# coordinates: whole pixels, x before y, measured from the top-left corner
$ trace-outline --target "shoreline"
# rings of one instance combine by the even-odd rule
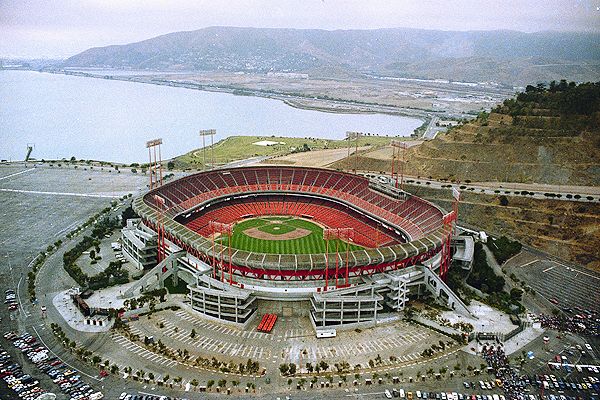
[[[380,114],[412,118],[427,121],[436,113],[428,110],[380,104],[364,103],[350,100],[332,99],[310,96],[301,96],[268,90],[200,84],[162,79],[158,79],[155,75],[109,75],[97,74],[80,71],[54,70],[12,69],[5,69],[10,70],[26,71],[92,78],[110,80],[175,87],[208,92],[230,94],[236,96],[245,96],[265,98],[280,101],[289,106],[297,109],[338,114]],[[311,106],[310,102],[320,103]]]
[[[401,112],[406,110],[391,107],[367,105],[349,101],[302,96],[285,95],[264,91],[257,91],[251,90],[241,91],[231,87],[205,85],[162,79],[155,76],[144,76],[140,75],[132,76],[120,76],[96,74],[85,72],[73,72],[62,70],[5,69],[8,71],[17,71],[34,72],[61,75],[69,75],[83,77],[136,83],[151,84],[159,86],[169,86],[210,92],[231,94],[241,96],[251,96],[257,98],[264,98],[281,101],[286,105],[298,110],[308,110],[332,114],[365,115],[382,115],[397,116],[401,118],[410,118],[406,120],[422,124],[409,131],[407,137],[422,134],[421,130],[431,118],[422,112],[413,113]],[[37,161],[54,159],[58,162],[62,161],[66,163],[71,156],[65,153],[64,157],[40,157]],[[112,161],[103,161],[107,163],[124,165],[128,164],[115,158],[105,158]],[[187,149],[183,149],[171,158],[176,159],[188,153]],[[6,157],[6,161],[23,161],[16,158]],[[142,164],[141,158],[130,163]],[[340,140],[327,137],[319,137],[319,139]],[[77,158],[87,158],[78,154]],[[397,122],[402,123],[403,119]]]

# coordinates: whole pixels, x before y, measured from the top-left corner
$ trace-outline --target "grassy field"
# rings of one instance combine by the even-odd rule
[[[214,144],[214,153],[215,163],[219,165],[238,160],[260,156],[278,156],[292,154],[296,149],[303,148],[305,144],[312,150],[334,149],[347,147],[347,140],[333,140],[313,138],[301,138],[261,136],[231,136]],[[202,149],[197,149],[174,159],[175,167],[179,169],[201,169],[203,166],[203,161],[204,153]],[[358,146],[377,146],[388,145],[393,137],[381,136],[367,136],[359,138],[358,142]],[[255,145],[254,143],[265,140],[284,143],[271,146],[265,146]],[[211,150],[209,145],[206,149],[207,164],[211,155]],[[352,144],[354,147],[355,143],[353,140]]]
[[[232,239],[232,247],[237,249],[255,252],[277,254],[301,254],[324,253],[326,249],[326,243],[323,239],[323,229],[319,226],[309,221],[290,217],[265,217],[245,220],[237,224],[234,228]],[[296,239],[273,240],[261,239],[249,236],[243,232],[255,228],[262,232],[273,235],[286,235],[298,229],[310,230],[310,234]],[[346,250],[347,243],[339,240],[331,240],[329,243],[330,252],[335,250],[337,244],[340,250]],[[363,248],[350,243],[349,250],[356,250]],[[221,241],[225,244],[227,239],[222,237]]]

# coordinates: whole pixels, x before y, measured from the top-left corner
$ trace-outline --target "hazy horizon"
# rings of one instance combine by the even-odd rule
[[[86,2],[29,0],[0,0],[0,56],[30,58],[66,58],[92,47],[131,43],[178,31],[191,31],[213,26],[338,30],[400,28],[455,31],[482,31],[509,30],[525,32],[555,31],[574,32],[600,32],[600,0],[509,0],[501,3],[494,0],[450,0],[442,3],[431,0],[375,1],[349,0],[310,0],[302,3],[292,0],[231,0],[226,6],[208,1],[182,1],[151,0],[145,1],[91,0]]]

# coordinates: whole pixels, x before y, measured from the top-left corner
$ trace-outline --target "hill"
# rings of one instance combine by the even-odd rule
[[[341,149],[343,154],[332,157],[336,160],[346,156],[347,140],[333,140],[318,138],[301,138],[266,136],[230,136],[214,144],[214,148],[206,147],[206,159],[208,164],[212,155],[217,166],[250,158],[269,158],[269,163],[291,165],[296,164],[292,157],[303,154],[310,154],[309,158],[312,158],[314,163],[299,162],[298,165],[316,165],[320,166],[319,161],[327,160],[319,150],[328,150]],[[173,159],[173,167],[178,169],[191,170],[203,170],[205,153],[201,147]],[[359,151],[375,146],[383,146],[389,143],[392,137],[384,136],[372,136],[370,137],[361,137],[358,142]],[[273,142],[272,145],[265,145],[260,142]]]
[[[492,81],[513,85],[536,81],[548,81],[565,77],[574,80],[596,80],[600,75],[600,34],[553,32],[526,33],[510,31],[484,31],[462,32],[408,29],[348,30],[276,29],[221,27],[212,27],[194,31],[176,32],[135,43],[89,49],[66,60],[63,67],[88,67],[199,71],[296,72],[312,73],[316,76],[337,73],[367,74],[376,76],[439,79],[462,81]]]
[[[452,181],[491,181],[567,185],[600,186],[600,83],[589,83],[578,85],[561,81],[549,85],[527,86],[526,91],[494,108],[491,113],[482,113],[474,120],[465,122],[432,140],[407,150],[406,174]],[[360,160],[360,169],[372,171],[390,171],[391,148],[386,153],[381,150],[363,154]],[[338,162],[334,167],[343,168],[345,162]]]
[[[496,236],[506,235],[523,243],[553,255],[596,271],[600,271],[600,204],[596,203],[584,203],[553,200],[542,200],[523,197],[510,197],[507,202],[501,202],[501,196],[487,195],[474,192],[462,191],[459,212],[460,224],[484,230]],[[451,201],[452,197],[450,190],[438,190],[420,186],[409,186],[408,190],[433,202],[448,210],[452,207]]]

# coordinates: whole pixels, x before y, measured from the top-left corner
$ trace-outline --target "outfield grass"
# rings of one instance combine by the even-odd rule
[[[324,253],[326,250],[326,243],[323,239],[323,228],[316,224],[306,220],[289,217],[267,217],[263,218],[256,218],[245,220],[235,225],[231,241],[233,248],[242,250],[263,253],[278,254],[301,254]],[[298,228],[309,230],[311,234],[297,239],[281,240],[272,240],[258,239],[247,235],[243,232],[250,228],[256,228],[262,231],[275,235],[281,235],[292,231]],[[362,247],[354,244],[348,244],[338,239],[329,241],[329,251],[334,252],[337,245],[341,251],[345,251],[348,245],[350,251],[355,250],[362,249]],[[227,240],[226,238],[220,238],[225,245]],[[277,224],[272,223],[273,220],[279,220]]]
[[[313,150],[331,149],[347,147],[347,140],[334,140],[315,138],[303,138],[260,136],[231,136],[214,144],[214,155],[216,164],[222,164],[251,157],[260,156],[277,156],[290,154],[294,148],[301,148],[305,144]],[[201,169],[203,160],[203,152],[200,148],[175,158],[174,160],[176,167],[181,169],[192,168]],[[388,145],[392,137],[384,136],[365,136],[358,139],[358,146],[377,146]],[[252,143],[265,140],[285,143],[272,146],[263,146],[255,145]],[[211,155],[211,149],[208,145],[206,151],[207,163]],[[402,138],[402,140],[411,140],[408,138]],[[356,143],[352,141],[352,147]]]

